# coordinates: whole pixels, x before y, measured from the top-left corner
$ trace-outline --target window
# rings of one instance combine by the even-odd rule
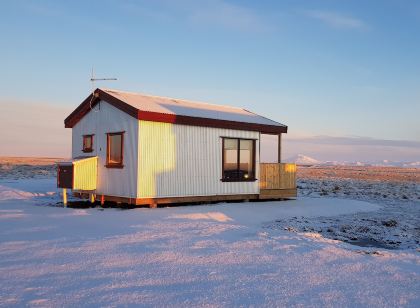
[[[247,139],[227,138],[223,138],[223,152],[222,156],[223,164],[223,168],[222,181],[255,181],[255,140]]]
[[[107,160],[106,167],[111,168],[123,168],[123,142],[124,132],[117,132],[115,133],[108,133],[107,136]]]
[[[82,151],[86,153],[88,152],[92,152],[93,150],[93,136],[95,135],[83,135],[83,147]]]

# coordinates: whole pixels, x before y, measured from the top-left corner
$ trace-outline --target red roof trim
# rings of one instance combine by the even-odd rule
[[[197,126],[232,129],[238,130],[255,131],[268,134],[272,134],[287,133],[287,126],[280,126],[252,123],[223,120],[188,116],[168,114],[154,112],[142,111],[97,88],[95,92],[95,96],[92,100],[92,94],[81,103],[65,120],[65,128],[71,128],[90,111],[92,105],[93,108],[101,99],[109,103],[115,107],[139,120],[169,123]]]
[[[234,121],[214,119],[187,116],[181,115],[165,114],[153,112],[143,111],[139,111],[138,116],[139,121],[140,120],[178,124],[196,126],[209,127],[231,129],[251,131],[256,131],[269,134],[287,133],[287,127],[281,126],[267,125],[261,124],[240,122]]]

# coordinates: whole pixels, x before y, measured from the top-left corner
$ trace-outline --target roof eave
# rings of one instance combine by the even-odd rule
[[[226,120],[214,119],[188,116],[180,115],[166,114],[153,112],[143,111],[139,111],[138,116],[139,120],[168,123],[184,125],[196,126],[231,129],[250,131],[257,131],[262,133],[271,134],[287,133],[287,126],[282,126],[261,124]]]
[[[124,112],[136,118],[138,117],[138,109],[122,101],[115,97],[100,89],[96,89],[93,94],[89,95],[64,121],[66,128],[72,128],[76,124],[101,100],[103,100]]]

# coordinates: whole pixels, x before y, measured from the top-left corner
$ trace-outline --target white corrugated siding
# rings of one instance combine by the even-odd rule
[[[122,197],[135,198],[137,194],[137,169],[138,129],[139,121],[109,104],[101,100],[101,103],[95,106],[94,110],[85,115],[72,129],[72,157],[89,156],[98,156],[98,180],[96,193]],[[107,142],[106,133],[125,131],[124,136],[124,168],[120,169],[110,168],[105,168],[106,160],[106,152]],[[94,134],[93,152],[89,153],[82,152],[83,138],[85,134]]]
[[[258,139],[260,134],[256,132],[191,126],[145,121],[139,121],[138,184],[137,194],[138,198],[163,197],[199,196],[212,195],[249,194],[259,194],[259,182],[221,182],[222,172],[222,137],[232,137]],[[259,175],[259,142],[256,141],[256,174]]]

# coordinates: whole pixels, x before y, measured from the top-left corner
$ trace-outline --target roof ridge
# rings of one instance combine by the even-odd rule
[[[120,90],[103,88],[99,88],[100,90],[112,92],[118,92],[135,95],[140,95],[150,97],[167,99],[172,100],[176,102],[177,100],[180,101],[192,103],[208,105],[218,107],[222,107],[241,110],[249,113],[256,114],[244,108],[227,105],[216,104],[199,101],[194,101],[186,99],[176,98],[164,96],[155,95],[144,93],[134,92],[124,91]]]
[[[242,108],[212,104],[201,102],[196,102],[159,96],[117,90],[113,89],[96,88],[94,97],[90,94],[65,120],[65,127],[74,127],[85,115],[91,111],[92,107],[102,100],[131,116],[138,120],[151,121],[184,125],[222,128],[251,131],[257,131],[261,133],[267,133],[271,134],[286,133],[288,128],[285,125]],[[163,102],[153,98],[158,98],[165,99]]]

